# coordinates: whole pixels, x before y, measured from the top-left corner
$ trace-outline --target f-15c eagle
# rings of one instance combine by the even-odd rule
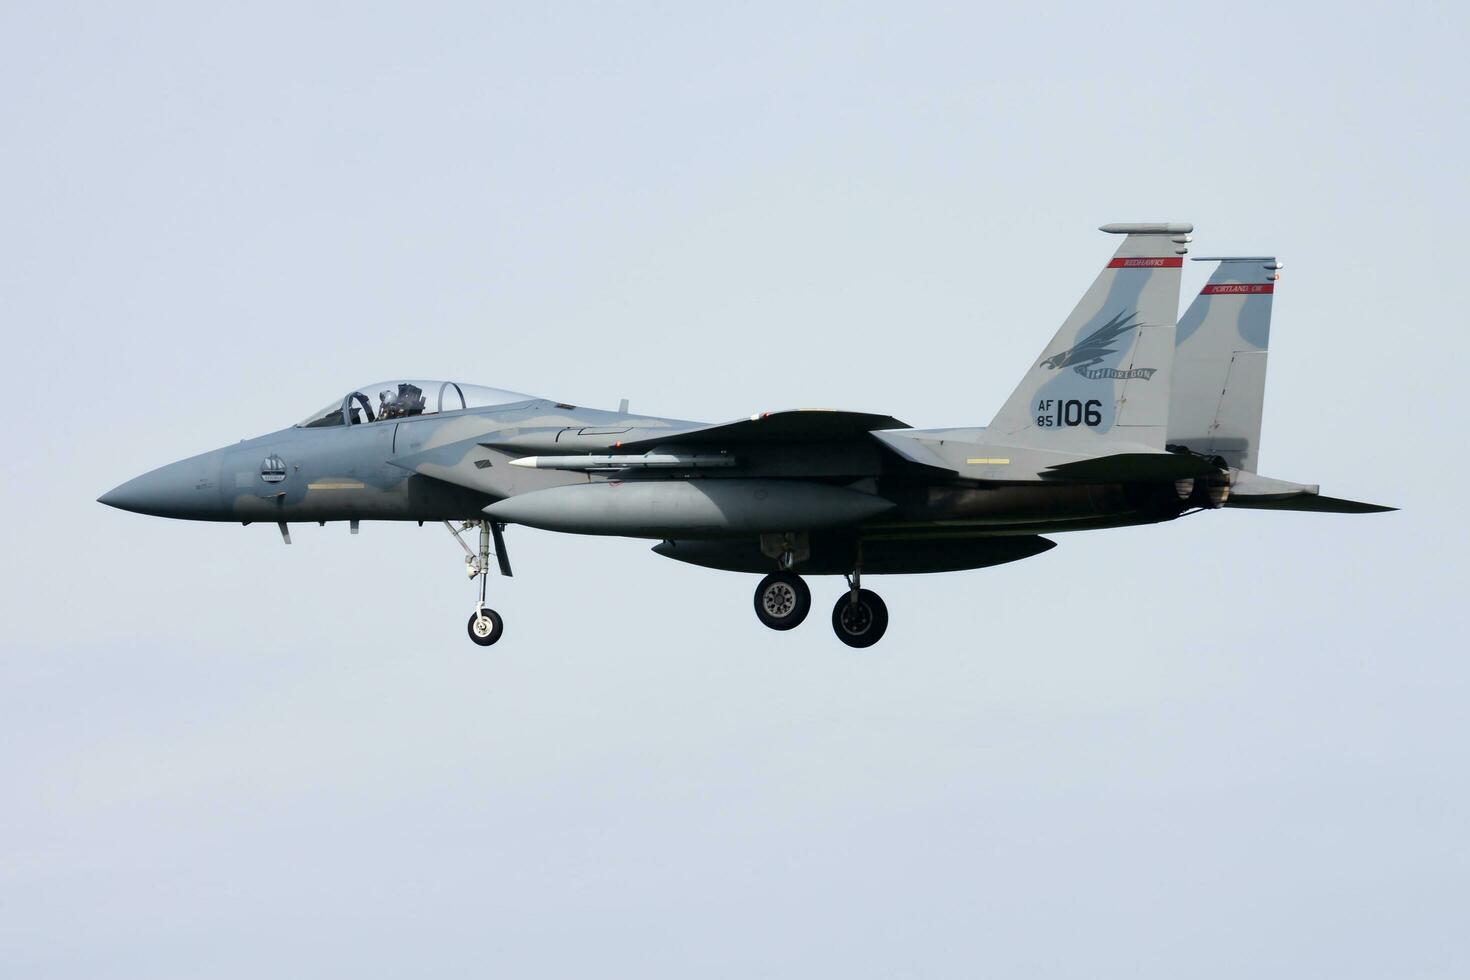
[[[587,408],[513,392],[445,381],[392,381],[352,390],[290,428],[163,466],[108,491],[99,501],[131,512],[184,519],[276,523],[287,544],[291,522],[380,520],[445,522],[466,553],[466,567],[481,588],[466,630],[485,647],[501,639],[504,621],[485,603],[491,563],[510,576],[503,531],[513,523],[564,532],[657,539],[656,553],[685,563],[763,575],[753,594],[756,617],[772,630],[791,630],[807,617],[812,597],[803,575],[844,575],[847,585],[831,609],[834,632],[848,646],[869,647],[884,635],[890,614],[879,596],[862,585],[863,575],[953,571],[1016,562],[1054,547],[1045,534],[1164,522],[1198,510],[1228,508],[1364,513],[1393,509],[1320,495],[1317,488],[1256,474],[1272,298],[1281,265],[1270,256],[1220,258],[1205,288],[1177,322],[1182,261],[1192,228],[1188,223],[1104,224],[1123,242],[988,426],[919,430],[883,414],[809,410],[763,413],[719,425]],[[478,548],[463,538],[478,531]]]

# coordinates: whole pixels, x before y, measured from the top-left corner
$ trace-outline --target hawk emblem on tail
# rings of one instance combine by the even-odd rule
[[[1105,356],[1116,352],[1112,342],[1135,329],[1138,313],[1120,313],[1071,348],[1043,360],[1040,365],[1054,370],[1070,366],[1083,369],[1099,363]]]

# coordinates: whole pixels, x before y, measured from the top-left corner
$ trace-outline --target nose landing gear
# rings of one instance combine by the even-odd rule
[[[477,521],[464,522],[458,530],[448,521],[444,525],[466,553],[465,566],[469,579],[480,578],[480,597],[467,625],[467,631],[471,640],[478,645],[487,647],[496,643],[502,636],[504,627],[502,617],[494,610],[486,607],[492,536],[494,541],[494,555],[502,576],[510,577],[512,573],[503,538],[503,525],[484,519]],[[460,534],[475,527],[479,528],[479,548],[477,553],[469,548]]]

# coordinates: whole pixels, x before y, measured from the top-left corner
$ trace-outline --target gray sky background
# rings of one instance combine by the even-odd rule
[[[8,419],[0,603],[0,975],[19,977],[503,976],[790,977],[1463,977],[1470,864],[1463,580],[1466,388],[1464,269],[1467,15],[1461,5],[1128,4],[994,8],[899,5],[121,5],[9,2],[0,7],[0,317]],[[287,550],[272,527],[180,524],[102,509],[95,496],[149,467],[291,423],[353,386],[389,377],[451,377],[599,406],[713,420],[812,404],[892,413],[914,425],[985,424],[1117,243],[1093,228],[1112,220],[1193,220],[1198,254],[1275,252],[1287,264],[1276,302],[1262,471],[1405,509],[1382,517],[1217,513],[1163,526],[1068,536],[1048,555],[992,571],[876,580],[895,617],[885,642],[867,653],[841,647],[825,622],[837,583],[818,579],[812,621],[790,635],[765,631],[750,612],[751,578],[669,564],[640,543],[510,531],[516,578],[493,583],[506,639],[487,653],[463,635],[474,592],[442,527],[304,525]],[[1186,302],[1208,269],[1186,269]]]

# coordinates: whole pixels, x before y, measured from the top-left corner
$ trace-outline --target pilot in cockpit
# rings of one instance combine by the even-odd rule
[[[400,383],[396,395],[390,390],[381,391],[378,415],[379,419],[403,418],[423,414],[426,404],[421,388],[409,383]]]

